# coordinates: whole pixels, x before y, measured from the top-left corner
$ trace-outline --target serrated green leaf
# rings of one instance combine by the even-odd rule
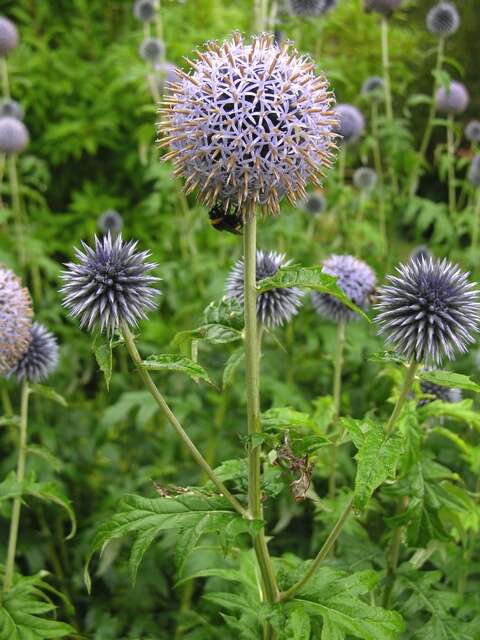
[[[66,400],[52,388],[46,385],[38,384],[31,384],[30,387],[31,392],[36,393],[41,396],[47,399],[55,402],[65,407],[67,406]]]
[[[286,428],[305,427],[313,430],[317,424],[309,414],[295,410],[291,407],[271,408],[262,414],[262,424],[265,429],[278,429],[282,430]]]
[[[310,618],[302,605],[294,602],[288,614],[288,636],[294,640],[310,640],[311,634],[311,629]]]
[[[289,266],[281,267],[274,276],[265,278],[257,283],[257,289],[259,293],[263,293],[272,289],[294,287],[310,289],[331,295],[370,322],[368,316],[347,297],[343,291],[336,283],[336,277],[326,274],[321,266],[303,267],[296,265]]]
[[[455,421],[463,422],[480,431],[480,414],[473,407],[473,401],[470,399],[466,399],[459,402],[452,403],[435,400],[424,405],[418,408],[418,415],[420,420],[423,421],[433,417],[439,417],[448,418]]]
[[[29,454],[31,454],[42,459],[51,467],[56,471],[60,471],[63,466],[63,462],[42,446],[33,444],[28,446],[27,450]]]
[[[408,361],[405,357],[393,351],[384,351],[382,352],[378,352],[373,354],[368,357],[368,360],[374,362],[389,363],[404,364]]]
[[[423,380],[442,386],[465,389],[466,390],[473,391],[477,393],[480,392],[480,386],[476,383],[468,376],[448,371],[422,371],[418,373],[418,377]]]
[[[98,365],[101,371],[103,372],[107,389],[109,389],[111,379],[113,362],[112,351],[112,342],[111,338],[106,337],[101,334],[97,334],[92,345],[92,350],[95,356]]]
[[[202,380],[213,386],[215,386],[208,374],[202,366],[186,357],[175,354],[163,354],[159,355],[152,355],[146,360],[142,362],[143,367],[151,371],[172,371],[186,374],[196,382]]]
[[[364,509],[373,493],[388,477],[394,479],[397,465],[403,448],[403,436],[399,431],[389,435],[385,434],[383,425],[371,420],[358,421],[351,419],[343,419],[342,423],[349,432],[358,451],[355,457],[357,461],[357,471],[355,481],[354,508],[359,511]]]
[[[0,484],[0,501],[9,499],[21,496],[22,492],[22,484],[17,481],[15,472],[11,471],[7,476]]]

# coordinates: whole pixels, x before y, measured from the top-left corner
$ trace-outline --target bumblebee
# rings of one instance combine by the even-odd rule
[[[238,235],[242,234],[243,224],[243,219],[238,213],[238,209],[230,210],[221,204],[216,204],[209,212],[210,225],[218,231],[226,231]]]

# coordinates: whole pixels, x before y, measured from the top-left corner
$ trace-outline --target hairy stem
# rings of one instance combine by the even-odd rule
[[[386,435],[390,435],[394,431],[396,424],[409,393],[412,387],[413,382],[418,365],[416,362],[412,362],[408,367],[402,388],[394,408],[385,428]]]
[[[16,479],[18,484],[21,485],[25,478],[25,474],[27,451],[28,406],[30,390],[27,381],[22,382],[21,398],[20,425],[18,450]],[[17,496],[14,500],[10,525],[9,538],[8,544],[3,587],[4,592],[9,591],[12,585],[18,536],[21,506],[22,503],[21,496]]]
[[[344,355],[345,337],[346,322],[342,319],[337,326],[337,333],[334,369],[333,392],[333,404],[334,410],[332,423],[334,428],[338,420],[340,413],[341,385],[342,379],[342,372]],[[331,470],[329,480],[329,498],[335,497],[336,489],[337,445],[338,447],[338,441],[333,444],[331,456]]]
[[[318,569],[322,561],[326,559],[339,536],[351,512],[353,502],[353,498],[348,501],[348,502],[345,508],[316,557],[311,562],[305,575],[296,583],[280,596],[282,601],[291,599],[301,590],[314,575]]]
[[[448,114],[447,131],[447,142],[448,164],[448,194],[449,210],[451,215],[455,211],[456,205],[455,182],[455,153],[454,130],[454,125],[453,114]]]
[[[132,360],[137,368],[139,374],[146,387],[153,397],[157,404],[180,438],[189,451],[195,461],[218,490],[228,501],[235,510],[245,518],[249,518],[249,514],[218,478],[213,470],[204,458],[183,428],[153,381],[149,373],[145,368],[141,357],[136,346],[134,338],[130,330],[126,324],[122,324],[121,330],[127,349]]]
[[[475,201],[475,209],[473,221],[472,235],[471,246],[473,250],[477,249],[478,240],[480,223],[480,189],[477,189]]]
[[[248,432],[250,438],[248,458],[248,498],[250,515],[254,519],[261,519],[263,515],[261,496],[261,444],[254,442],[255,436],[259,436],[262,432],[260,417],[260,396],[259,392],[260,372],[260,353],[259,334],[257,322],[256,297],[256,217],[252,216],[245,224],[244,231],[244,262],[245,266],[244,281],[245,348],[247,416]],[[265,595],[268,601],[273,603],[278,600],[278,590],[274,572],[266,542],[264,528],[254,536],[254,546],[262,578]]]

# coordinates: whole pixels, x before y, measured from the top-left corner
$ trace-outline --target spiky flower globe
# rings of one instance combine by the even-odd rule
[[[165,51],[165,48],[163,43],[160,39],[151,37],[146,37],[142,42],[139,48],[139,53],[142,58],[148,62],[154,64],[159,62],[163,56]]]
[[[427,29],[433,34],[440,37],[445,37],[451,35],[456,32],[460,24],[460,20],[458,12],[455,6],[450,2],[440,2],[431,8],[427,14],[426,23]]]
[[[0,57],[5,57],[9,54],[11,50],[15,48],[18,44],[19,39],[18,32],[14,24],[7,18],[3,16],[0,16]]]
[[[468,180],[476,187],[480,187],[480,155],[477,154],[472,160],[468,173]]]
[[[143,22],[148,22],[152,21],[155,17],[156,8],[156,4],[155,0],[136,0],[134,4],[133,11],[135,17],[139,20]]]
[[[293,15],[302,16],[316,16],[321,14],[324,8],[325,0],[289,0],[290,11]]]
[[[372,190],[376,186],[378,178],[377,174],[372,168],[366,167],[361,167],[356,169],[353,175],[353,182],[356,188],[362,191],[368,191]]]
[[[401,4],[403,0],[364,0],[364,7],[367,12],[377,12],[385,16],[390,16]]]
[[[186,178],[187,194],[198,187],[200,200],[210,208],[219,203],[226,209],[235,208],[246,218],[254,214],[255,208],[260,205],[265,213],[273,215],[279,213],[279,201],[285,194],[294,206],[297,199],[306,197],[305,185],[310,181],[319,184],[318,177],[330,163],[332,155],[334,115],[331,109],[333,98],[323,77],[315,75],[314,63],[285,44],[281,48],[274,44],[273,35],[252,36],[250,44],[246,44],[238,33],[222,44],[209,43],[205,51],[199,54],[190,75],[183,74],[167,100],[159,130],[165,136],[164,145],[170,144],[172,149],[164,158],[174,160],[175,174]]]
[[[0,102],[0,118],[7,116],[15,118],[19,120],[23,120],[24,115],[24,111],[21,105],[16,100],[6,99]]]
[[[337,277],[336,284],[355,305],[364,311],[369,308],[372,295],[375,291],[376,279],[375,273],[368,264],[350,255],[332,255],[323,262],[323,273]],[[332,295],[317,292],[312,292],[312,302],[317,313],[337,323],[350,321],[358,318],[358,314],[346,306]]]
[[[413,249],[410,255],[410,260],[414,260],[423,259],[427,260],[433,257],[431,252],[426,245],[419,245]]]
[[[466,125],[465,130],[465,137],[471,142],[477,143],[480,142],[480,121],[476,120],[472,120]]]
[[[372,100],[377,101],[381,100],[384,96],[384,79],[380,76],[370,76],[363,82],[361,90],[361,94],[367,97]]]
[[[469,103],[469,94],[465,86],[461,83],[457,81],[451,81],[448,87],[440,86],[437,91],[435,98],[437,110],[442,113],[456,115],[465,111]]]
[[[363,115],[358,108],[352,105],[341,103],[336,106],[334,110],[338,123],[334,128],[335,132],[342,136],[342,142],[348,145],[357,142],[358,140],[364,132],[365,126],[365,121]]]
[[[296,288],[275,288],[257,295],[257,316],[259,321],[267,327],[282,326],[285,322],[289,322],[298,312],[303,292]],[[275,275],[280,268],[291,263],[285,260],[285,255],[274,252],[265,252],[257,249],[256,256],[256,280],[257,284],[263,279]],[[244,300],[244,259],[242,258],[236,262],[227,279],[226,288],[226,294],[228,298],[236,298],[243,306]]]
[[[305,211],[313,216],[318,215],[322,213],[326,210],[327,206],[327,202],[325,196],[320,192],[316,191],[308,194],[307,199],[302,203],[302,207]]]
[[[44,382],[57,366],[59,349],[56,337],[44,326],[36,322],[31,327],[30,335],[31,335],[29,346],[21,358],[9,373],[9,376],[15,376],[19,382],[27,381],[34,383]]]
[[[157,266],[147,261],[150,255],[148,251],[137,252],[137,242],[132,241],[124,242],[120,234],[115,239],[109,234],[101,238],[95,238],[95,246],[91,247],[82,242],[82,249],[75,249],[77,263],[67,263],[66,269],[61,276],[63,283],[61,290],[64,305],[72,316],[79,319],[81,327],[90,330],[97,328],[102,332],[112,335],[122,324],[135,328],[139,320],[147,317],[147,312],[156,308],[156,298],[159,293],[153,286],[159,279],[148,274]]]
[[[376,322],[380,333],[386,337],[386,342],[393,347],[396,352],[410,361],[437,366],[446,358],[453,359],[457,353],[466,352],[469,344],[474,343],[474,335],[478,330],[480,319],[479,293],[475,285],[468,281],[468,274],[461,271],[459,267],[450,263],[446,259],[419,258],[400,265],[397,269],[397,275],[391,275],[387,277],[388,284],[379,289]]]
[[[32,323],[32,315],[31,300],[28,290],[22,286],[20,279],[10,270],[0,266],[0,375],[6,375],[19,360],[27,349],[31,338],[30,331]]]
[[[420,384],[421,392],[427,396],[432,396],[430,397],[423,398],[418,402],[418,406],[424,406],[436,400],[448,403],[458,403],[462,398],[462,394],[460,389],[456,388],[451,388],[443,386],[424,380],[422,380]]]
[[[97,225],[104,235],[110,233],[114,236],[120,233],[122,229],[123,225],[123,219],[121,215],[116,211],[112,209],[108,209],[97,219]]]
[[[9,116],[0,117],[0,152],[8,155],[20,153],[22,151],[28,146],[29,140],[29,136],[28,131],[24,124],[20,120],[15,117]]]

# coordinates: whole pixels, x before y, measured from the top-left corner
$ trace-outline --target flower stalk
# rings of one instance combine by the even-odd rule
[[[335,427],[338,421],[340,413],[341,386],[342,380],[342,374],[344,355],[346,324],[345,319],[339,321],[337,328],[336,350],[334,368],[333,395],[333,415],[332,426]],[[342,437],[341,433],[338,438],[334,443],[331,455],[331,470],[329,480],[329,497],[334,499],[336,491],[337,448]]]
[[[455,152],[454,129],[454,123],[453,114],[448,114],[447,127],[447,142],[448,164],[448,194],[449,210],[451,215],[455,211],[456,207],[455,180]]]

